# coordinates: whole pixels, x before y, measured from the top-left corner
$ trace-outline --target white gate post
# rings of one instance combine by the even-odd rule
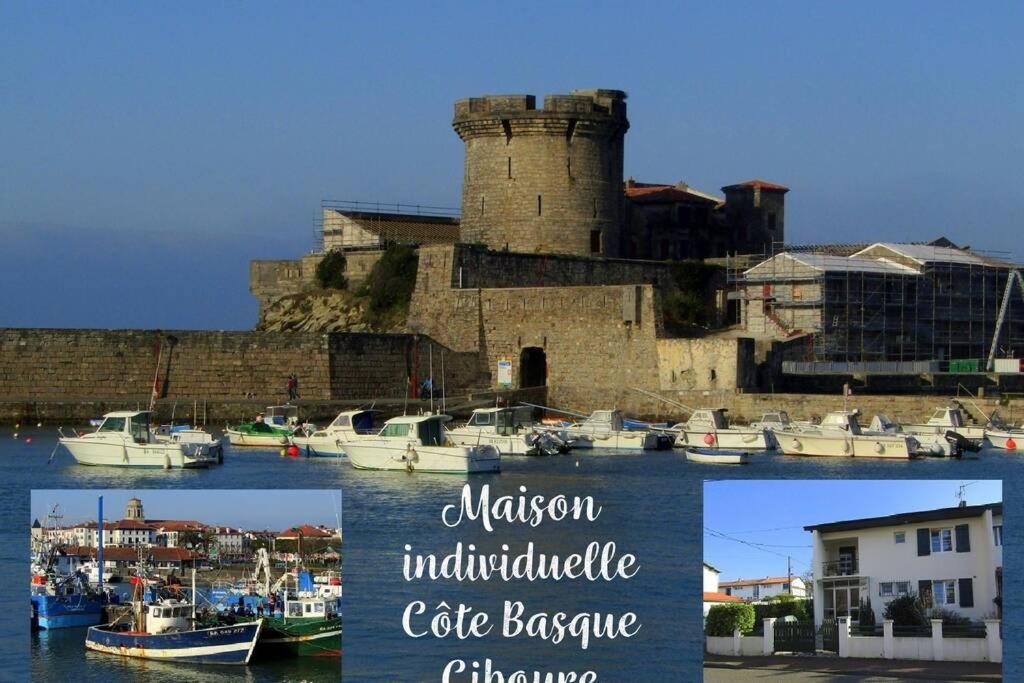
[[[764,632],[763,643],[763,654],[767,656],[774,654],[774,626],[777,618],[763,618],[763,625]]]
[[[893,620],[889,619],[885,619],[883,622],[883,657],[887,659],[894,659],[894,641]]]
[[[850,616],[838,617],[837,623],[838,637],[838,653],[839,657],[844,658],[849,657],[850,643]]]
[[[941,619],[931,619],[932,635],[933,659],[936,661],[944,661],[943,648],[943,623]]]
[[[734,629],[733,636],[733,654],[738,657],[741,653],[741,643],[742,635],[739,629]]]
[[[1000,620],[996,619],[985,619],[986,631],[986,636],[988,655],[989,662],[1002,662],[1002,639],[1000,633]]]

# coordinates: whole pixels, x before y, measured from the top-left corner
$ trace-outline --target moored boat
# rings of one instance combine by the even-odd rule
[[[582,422],[573,423],[563,428],[565,433],[571,438],[582,438],[589,439],[595,448],[630,450],[658,450],[671,448],[674,440],[674,435],[660,430],[626,430],[621,410],[596,410]]]
[[[356,440],[365,436],[375,435],[378,431],[374,424],[374,417],[380,411],[370,410],[352,410],[342,412],[327,426],[307,434],[298,432],[291,437],[291,443],[297,446],[310,456],[337,457],[346,455],[340,444],[347,441]]]
[[[223,461],[223,446],[220,438],[216,438],[208,432],[200,428],[186,425],[175,425],[162,425],[154,432],[154,437],[157,441],[190,444],[198,444],[205,448],[211,457],[215,457],[219,465]]]
[[[468,422],[464,425],[447,430],[448,437],[456,444],[465,446],[488,445],[494,446],[504,455],[554,455],[568,452],[577,441],[565,435],[538,425],[533,418],[533,408],[529,406],[483,408],[474,410]]]
[[[298,410],[296,406],[268,406],[266,412],[258,414],[252,422],[242,423],[235,426],[228,426],[225,431],[232,446],[266,447],[276,447],[288,445],[295,432],[298,425]]]
[[[920,446],[919,442],[912,436],[905,434],[867,434],[862,432],[857,417],[860,411],[835,411],[828,414],[816,428],[809,428],[798,431],[779,430],[774,433],[783,453],[789,455],[838,457],[864,457],[898,459],[907,459],[915,456]]]
[[[341,443],[341,447],[347,454],[352,465],[358,469],[387,470],[402,470],[413,472],[464,473],[500,472],[501,453],[491,445],[471,446],[459,446],[452,443],[446,436],[442,423],[452,419],[445,415],[397,416],[388,420],[377,435]]]
[[[721,408],[711,410],[703,409],[693,411],[687,422],[674,425],[670,430],[676,434],[675,445],[682,446],[702,444],[711,447],[730,449],[747,449],[766,450],[774,447],[774,440],[767,429],[759,427],[736,427],[730,425],[726,416],[726,409]]]
[[[217,458],[204,444],[159,441],[150,431],[151,411],[119,411],[106,414],[102,423],[95,432],[67,437],[62,435],[59,441],[79,464],[127,467],[195,468],[206,467],[217,462]]]
[[[690,446],[685,449],[687,460],[704,464],[748,464],[750,459],[750,453],[746,451],[721,449],[703,448]]]

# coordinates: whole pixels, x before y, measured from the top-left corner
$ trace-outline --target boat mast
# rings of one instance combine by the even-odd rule
[[[102,595],[103,589],[103,570],[104,566],[103,555],[103,547],[104,543],[103,534],[103,496],[98,496],[98,538],[97,551],[98,573],[98,585],[99,591]]]

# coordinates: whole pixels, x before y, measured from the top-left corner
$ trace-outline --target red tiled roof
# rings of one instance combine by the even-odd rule
[[[197,531],[207,528],[203,523],[193,520],[150,520],[150,524],[163,531]]]
[[[105,525],[108,529],[143,530],[153,530],[156,528],[150,524],[141,522],[134,520],[123,519],[113,523]]]
[[[719,586],[737,587],[758,585],[790,583],[792,578],[786,577],[766,577],[758,579],[744,579],[732,581],[728,581],[720,582]],[[792,577],[793,581],[800,577]]]
[[[711,199],[706,196],[680,188],[674,185],[638,183],[634,182],[626,186],[625,193],[628,198],[637,203],[665,203],[691,201],[713,204],[717,203],[717,200]]]
[[[328,538],[333,537],[334,533],[306,524],[296,527],[292,527],[284,530],[277,535],[278,538],[286,539],[298,537],[298,532],[301,531],[303,538]]]
[[[723,593],[719,592],[703,592],[703,602],[744,602],[741,598]]]
[[[767,181],[756,179],[750,180],[723,187],[723,190],[736,187],[749,187],[751,188],[758,187],[763,190],[781,191],[786,192],[791,188],[789,188],[780,184],[772,183]]]

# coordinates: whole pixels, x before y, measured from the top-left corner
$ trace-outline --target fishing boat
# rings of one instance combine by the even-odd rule
[[[594,448],[637,450],[658,450],[671,448],[674,440],[674,435],[660,430],[626,430],[621,410],[596,410],[583,421],[569,424],[563,428],[570,438],[585,438],[591,440]]]
[[[375,435],[379,431],[374,424],[375,416],[381,411],[369,410],[342,411],[327,427],[313,431],[307,435],[302,433],[297,433],[291,437],[291,443],[304,450],[308,456],[337,457],[346,455],[340,444],[346,441],[356,440],[365,436]]]
[[[229,426],[225,430],[232,446],[266,447],[276,447],[288,445],[299,424],[297,406],[285,405],[283,406],[270,406],[252,422],[242,423],[233,427]]]
[[[50,572],[33,574],[31,588],[31,600],[33,620],[40,629],[50,629],[96,625],[101,623],[103,611],[106,605],[116,602],[116,595],[93,589],[89,584],[85,576],[78,572],[68,575],[60,575]]]
[[[682,446],[704,444],[709,447],[766,450],[775,447],[774,439],[770,431],[764,428],[749,427],[745,428],[730,426],[726,414],[727,410],[722,408],[712,410],[702,409],[693,411],[687,422],[674,425],[670,431],[675,433],[675,445]]]
[[[322,596],[316,587],[311,572],[301,571],[296,578],[298,584],[294,590],[287,585],[287,578],[294,576],[288,572],[282,577],[286,582],[280,592],[282,596],[280,616],[274,616],[265,620],[264,631],[258,643],[261,654],[303,656],[337,656],[341,655],[342,633],[342,618],[339,598]]]
[[[469,446],[460,446],[453,443],[447,438],[443,425],[452,418],[446,415],[398,416],[387,421],[377,435],[344,442],[340,446],[347,454],[352,465],[358,469],[385,470],[403,470],[411,472],[466,473],[499,472],[501,455],[498,449],[491,445]]]
[[[175,598],[162,598],[147,603],[145,583],[140,582],[134,586],[131,606],[120,613],[109,624],[89,627],[85,643],[87,649],[107,654],[179,662],[247,665],[253,654],[264,623],[262,617],[248,622],[207,626],[197,621],[195,609],[195,577],[193,573],[193,599],[191,603]],[[141,567],[137,575],[146,575],[146,570]]]
[[[160,441],[150,432],[151,411],[119,411],[106,414],[96,432],[65,437],[62,431],[59,441],[79,464],[127,467],[195,468],[206,467],[217,462],[217,458],[205,444]]]
[[[114,655],[181,662],[227,664],[249,664],[264,623],[263,618],[247,622],[200,628],[194,628],[194,607],[183,601],[170,599],[139,606],[138,613],[142,618],[89,627],[85,643],[87,649]]]
[[[781,430],[774,433],[783,453],[789,455],[844,457],[864,457],[898,459],[907,459],[916,456],[921,444],[912,436],[907,434],[870,434],[862,432],[857,418],[859,410],[829,412],[817,427],[796,431]]]
[[[208,432],[198,427],[186,425],[161,425],[154,431],[154,436],[158,441],[165,442],[202,445],[210,455],[216,458],[218,464],[223,463],[223,446],[220,438],[216,438]]]
[[[688,461],[706,464],[748,464],[750,459],[750,453],[746,451],[694,447],[686,447],[685,453]]]
[[[576,442],[565,435],[539,427],[533,419],[533,408],[529,406],[483,408],[474,410],[468,422],[464,425],[447,430],[448,437],[456,444],[465,446],[488,445],[494,446],[504,455],[555,455],[568,452]]]

